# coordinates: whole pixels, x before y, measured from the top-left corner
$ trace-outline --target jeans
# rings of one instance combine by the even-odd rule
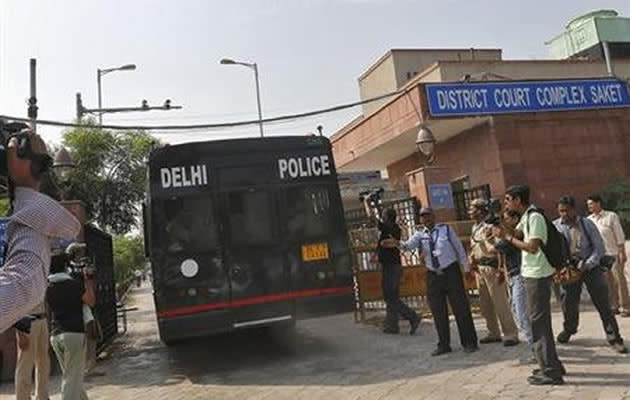
[[[398,320],[400,315],[411,322],[418,318],[417,314],[402,301],[399,296],[400,281],[402,276],[402,266],[399,264],[382,264],[382,287],[384,299],[387,307],[385,326],[387,329],[398,330]]]
[[[50,338],[51,344],[59,362],[62,371],[61,400],[87,400],[88,398],[83,385],[84,375],[86,338],[84,333],[67,332],[56,335]]]
[[[543,374],[549,377],[558,378],[562,377],[562,365],[557,355],[552,327],[550,302],[552,279],[550,276],[545,278],[524,278],[524,284],[527,296],[527,304],[532,331],[533,339],[533,351]]]
[[[529,345],[533,346],[533,338],[527,305],[527,298],[523,278],[519,274],[509,278],[509,284],[511,296],[511,310],[521,332],[525,337]]]

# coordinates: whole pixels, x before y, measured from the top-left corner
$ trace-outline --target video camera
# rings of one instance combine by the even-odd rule
[[[86,254],[85,252],[86,244],[76,242],[70,244],[65,250],[64,255],[66,256],[67,268],[71,276],[76,279],[83,280],[84,274],[93,277],[96,273],[96,268],[94,264]]]
[[[29,138],[23,131],[28,128],[28,125],[22,122],[11,122],[0,119],[0,185],[4,189],[8,188],[8,144],[11,138],[16,138],[18,142],[17,151],[17,157],[24,159],[29,159],[33,161],[31,168],[31,172],[33,176],[38,178],[52,167],[53,159],[47,154],[39,154],[32,151]]]
[[[382,205],[382,201],[381,197],[384,192],[384,188],[376,188],[370,190],[359,192],[359,201],[362,202],[367,201],[369,206],[374,208],[378,207]]]

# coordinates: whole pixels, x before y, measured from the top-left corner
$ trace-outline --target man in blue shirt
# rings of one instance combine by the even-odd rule
[[[562,297],[562,309],[564,318],[563,329],[557,337],[557,341],[561,343],[568,343],[571,335],[576,334],[579,322],[579,305],[583,282],[600,316],[607,340],[612,347],[619,353],[627,353],[627,349],[623,343],[615,316],[610,306],[606,279],[600,266],[600,258],[605,255],[605,249],[603,241],[595,224],[590,220],[576,214],[574,197],[564,196],[558,202],[557,208],[559,216],[554,222],[559,232],[561,232],[568,244],[572,267],[581,271],[582,275],[579,281],[563,286]]]
[[[420,221],[423,227],[404,243],[395,239],[386,239],[380,242],[382,247],[398,247],[403,250],[419,249],[427,269],[426,286],[427,297],[434,320],[439,340],[437,347],[430,355],[435,356],[451,352],[450,341],[450,334],[447,298],[456,318],[461,344],[465,352],[470,353],[478,350],[478,341],[460,267],[461,265],[466,272],[466,278],[471,279],[472,275],[464,247],[455,233],[448,225],[435,223],[435,217],[431,208],[425,207],[420,210]]]

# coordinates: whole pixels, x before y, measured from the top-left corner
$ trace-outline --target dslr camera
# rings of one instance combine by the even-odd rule
[[[32,151],[29,137],[23,132],[28,129],[28,125],[22,122],[11,122],[0,119],[0,191],[6,195],[9,186],[8,159],[8,144],[11,138],[16,138],[18,142],[17,151],[18,158],[27,159],[33,161],[31,165],[31,173],[34,177],[38,178],[46,172],[52,167],[53,159],[47,154],[39,154]]]
[[[488,214],[486,218],[485,217],[485,222],[491,225],[496,226],[500,225],[501,221],[500,213],[502,208],[501,201],[495,198],[491,198],[486,201],[486,210]]]

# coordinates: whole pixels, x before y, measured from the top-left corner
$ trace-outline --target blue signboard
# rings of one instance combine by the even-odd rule
[[[605,79],[542,81],[457,83],[451,84],[426,84],[426,90],[429,106],[429,114],[434,117],[536,112],[581,110],[626,107],[630,107],[630,96],[628,84],[620,79]]]
[[[431,206],[434,210],[445,209],[450,209],[454,208],[453,196],[451,186],[450,184],[432,184],[428,185],[430,201]]]

